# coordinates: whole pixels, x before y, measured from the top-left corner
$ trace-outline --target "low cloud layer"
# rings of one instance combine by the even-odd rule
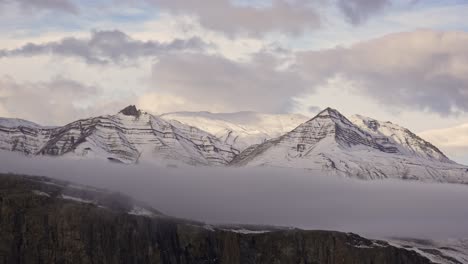
[[[0,50],[0,57],[22,56],[53,55],[83,59],[86,63],[93,64],[122,63],[136,60],[143,57],[147,58],[154,57],[161,54],[165,54],[176,51],[182,52],[185,51],[200,51],[210,46],[197,37],[184,40],[180,39],[176,39],[168,43],[164,43],[157,41],[142,41],[134,39],[123,32],[116,30],[110,31],[92,31],[90,38],[82,38],[68,37],[58,41],[38,44],[30,43],[16,49],[10,50]]]
[[[468,186],[394,181],[377,181],[367,182],[321,175],[307,171],[288,169],[259,168],[241,169],[211,168],[182,168],[176,169],[160,168],[149,165],[127,166],[81,160],[45,159],[29,159],[8,153],[0,153],[0,171],[52,176],[52,177],[123,192],[148,203],[167,214],[180,217],[195,219],[212,223],[235,223],[292,226],[308,229],[324,229],[354,232],[369,236],[397,236],[441,239],[451,237],[467,237],[468,210],[464,204],[468,197]]]

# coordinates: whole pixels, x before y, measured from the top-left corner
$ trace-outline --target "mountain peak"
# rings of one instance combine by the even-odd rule
[[[120,111],[119,113],[124,114],[122,115],[133,116],[139,116],[141,114],[141,110],[138,110],[135,105],[130,105]]]
[[[343,116],[339,111],[330,107],[327,107],[327,108],[323,110],[319,113],[318,112],[317,117],[329,117],[327,116],[334,117],[339,117]]]
[[[333,122],[335,123],[339,123],[349,125],[347,126],[352,126],[352,123],[343,115],[337,110],[330,107],[327,107],[327,108],[323,110],[308,122],[313,122],[318,120],[329,119]]]

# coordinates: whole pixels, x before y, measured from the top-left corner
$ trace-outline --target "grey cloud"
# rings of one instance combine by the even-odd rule
[[[108,163],[86,160],[27,158],[2,152],[0,156],[0,171],[49,176],[78,183],[119,191],[143,201],[169,215],[215,223],[230,223],[290,226],[308,229],[325,229],[359,233],[367,236],[390,237],[396,236],[441,239],[467,237],[468,208],[464,205],[468,197],[468,187],[463,185],[432,184],[398,181],[379,181],[367,182],[322,175],[317,172],[291,169],[267,168],[232,169],[220,168],[162,168],[142,163],[136,166],[112,165]]]
[[[50,10],[54,10],[61,11],[69,13],[78,13],[79,9],[72,1],[66,0],[0,0],[0,8],[2,4],[18,4],[22,8],[29,10],[37,9]]]
[[[201,24],[208,28],[225,32],[232,34],[233,33],[245,32],[257,35],[272,31],[276,31],[297,34],[302,32],[307,29],[312,29],[317,28],[320,24],[320,19],[318,7],[327,1],[322,0],[318,1],[305,0],[272,0],[270,5],[258,7],[251,6],[255,2],[250,2],[250,6],[237,4],[230,0],[207,0],[202,2],[178,0],[147,0],[147,2],[155,5],[159,8],[167,10],[177,14],[185,14],[194,15],[198,17]]]
[[[312,113],[317,113],[324,109],[319,108],[321,107],[314,106],[310,106],[309,108],[308,106],[308,111]]]
[[[159,8],[167,10],[177,14],[189,14],[197,16],[202,26],[212,29],[229,33],[229,34],[246,32],[251,34],[258,35],[270,32],[279,32],[297,34],[303,33],[306,30],[315,29],[321,26],[321,22],[323,19],[324,10],[335,5],[341,10],[344,15],[346,20],[355,25],[357,25],[363,22],[373,15],[380,12],[387,6],[391,5],[391,0],[289,0],[270,0],[269,4],[258,7],[253,5],[260,2],[250,1],[248,6],[236,4],[234,0],[211,0],[200,2],[177,0],[145,0],[148,2],[155,5]]]
[[[396,107],[415,110],[436,112],[444,115],[456,113],[460,111],[468,112],[468,42],[468,34],[461,32],[442,32],[426,30],[394,34],[365,42],[362,42],[348,48],[338,48],[320,51],[310,51],[297,53],[298,67],[314,86],[322,84],[328,79],[337,76],[341,76],[353,81],[355,85],[355,92],[367,95],[388,108]]]
[[[339,0],[337,4],[340,9],[343,13],[349,22],[355,25],[362,23],[366,20],[372,15],[382,10],[387,6],[391,4],[391,0]]]
[[[62,125],[67,122],[76,119],[85,117],[90,110],[86,108],[82,109],[78,105],[87,103],[99,95],[99,89],[93,86],[85,85],[76,81],[58,77],[48,82],[26,83],[20,83],[9,77],[2,77],[0,80],[0,108],[4,108],[9,112],[10,116],[26,119],[48,125]]]
[[[174,40],[168,43],[163,43],[155,41],[142,41],[136,40],[118,30],[112,31],[93,31],[89,39],[82,39],[71,37],[62,39],[61,41],[38,44],[30,43],[13,50],[0,50],[0,55],[7,56],[31,56],[49,54],[80,58],[91,64],[123,63],[143,57],[151,57],[156,56],[162,53],[174,51],[202,50],[210,45],[196,37],[185,40],[179,39]]]
[[[265,112],[285,112],[292,106],[291,96],[302,92],[307,88],[307,84],[299,74],[291,69],[278,69],[282,62],[281,60],[272,55],[263,53],[256,54],[250,62],[237,62],[216,55],[198,54],[173,54],[169,56],[162,56],[153,68],[152,75],[157,92],[168,93],[184,98],[188,101],[194,101],[206,108],[193,110],[206,110],[218,104],[224,107],[214,111],[228,111],[249,110]]]

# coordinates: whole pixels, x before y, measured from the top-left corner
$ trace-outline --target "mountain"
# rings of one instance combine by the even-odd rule
[[[407,249],[402,246],[394,246],[384,241],[367,239],[355,234],[329,231],[307,231],[298,229],[246,226],[215,226],[193,221],[173,218],[121,194],[43,177],[38,177],[0,174],[0,247],[0,264],[17,263],[62,263],[66,264],[83,263],[113,263],[138,264],[153,263],[179,264],[226,263],[258,264],[277,263],[317,263],[330,264],[363,263],[423,264],[434,263],[422,254]],[[439,263],[463,263],[454,258],[449,259],[442,251],[432,250],[440,258],[446,256],[445,260],[454,260]]]
[[[123,163],[135,163],[141,161],[147,161],[164,165],[178,165],[182,164],[197,165],[223,165],[229,163],[239,151],[210,134],[195,127],[186,125],[179,122],[168,122],[156,116],[137,110],[135,106],[129,106],[115,115],[103,116],[75,121],[62,127],[46,127],[20,120],[0,119],[0,149],[24,153],[30,155],[40,155],[106,159]]]
[[[177,112],[175,113],[169,113],[161,115],[160,117],[170,122],[181,122],[188,125],[198,127],[214,135],[222,141],[230,145],[239,150],[243,150],[252,145],[261,143],[267,140],[278,137],[288,132],[309,119],[303,115],[295,114],[265,114],[253,112],[223,113],[197,112]]]
[[[214,114],[206,112],[191,113],[187,112],[173,113],[156,116],[139,110],[134,106],[129,106],[116,114],[79,120],[61,127],[44,127],[27,121],[15,119],[0,119],[0,149],[34,155],[61,156],[71,158],[83,158],[102,159],[129,164],[148,162],[164,166],[275,166],[317,170],[322,173],[366,179],[400,178],[404,179],[468,184],[468,167],[457,164],[452,161],[434,146],[403,127],[387,122],[382,122],[368,117],[356,116],[348,119],[336,110],[327,108],[309,121],[299,115],[268,115],[249,112],[243,112],[228,114]]]
[[[458,183],[468,183],[468,167],[457,164],[448,159],[440,150],[412,133],[408,130],[393,124],[359,116],[353,118],[354,123],[334,109],[327,108],[315,117],[282,136],[248,148],[242,152],[231,162],[231,166],[274,166],[300,168],[323,171],[329,174],[356,177],[362,179],[374,179],[393,178]]]

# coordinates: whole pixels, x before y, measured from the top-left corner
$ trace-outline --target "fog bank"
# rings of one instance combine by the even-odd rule
[[[391,180],[385,181],[361,181],[321,175],[303,170],[268,168],[162,168],[146,164],[134,165],[121,165],[98,161],[57,159],[53,158],[28,158],[14,154],[0,152],[0,172],[12,172],[20,174],[41,175],[122,192],[147,203],[168,215],[204,221],[210,223],[233,223],[290,226],[308,229],[320,229],[353,232],[369,236],[401,236],[439,239],[453,237],[468,237],[468,186],[459,185],[407,182]]]

